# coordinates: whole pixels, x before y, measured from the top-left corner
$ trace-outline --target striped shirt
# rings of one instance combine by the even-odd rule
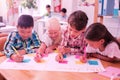
[[[36,32],[34,31],[32,32],[32,36],[27,39],[28,40],[23,40],[20,35],[19,35],[17,31],[13,31],[15,32],[11,32],[8,37],[4,47],[4,51],[7,57],[9,57],[14,53],[15,53],[12,47],[10,46],[14,46],[16,50],[20,50],[25,49],[26,51],[26,53],[34,53],[35,51],[35,50],[31,48],[38,48],[40,45],[40,41],[38,36]]]
[[[84,52],[84,49],[86,45],[86,43],[84,39],[84,33],[81,33],[77,38],[73,39],[70,37],[68,30],[66,30],[63,34],[62,43],[61,41],[61,46],[64,46],[68,48],[71,48],[71,50],[70,54],[80,54]]]

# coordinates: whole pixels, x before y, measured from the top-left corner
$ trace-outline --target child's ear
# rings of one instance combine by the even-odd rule
[[[103,39],[101,39],[100,42],[103,43],[106,41]]]

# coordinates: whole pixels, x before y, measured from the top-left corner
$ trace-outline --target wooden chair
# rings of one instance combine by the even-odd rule
[[[1,52],[4,50],[4,45],[6,41],[7,37],[1,37],[0,40],[0,56],[4,56],[5,55]]]
[[[9,35],[6,33],[0,33],[0,38],[3,37],[5,37]]]
[[[6,41],[8,34],[0,33],[0,56],[1,56],[5,55],[1,52],[4,50],[4,45]]]

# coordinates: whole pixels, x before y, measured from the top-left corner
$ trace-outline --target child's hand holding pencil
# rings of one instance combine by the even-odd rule
[[[24,57],[21,55],[16,54],[12,54],[10,58],[14,61],[17,62],[22,62]]]
[[[59,54],[55,57],[56,61],[59,61],[57,62],[62,61],[63,61],[63,55],[61,53],[57,53]]]
[[[58,61],[59,63],[59,61],[63,61],[63,54],[61,50],[62,50],[62,47],[59,47],[57,48],[58,54],[55,58],[57,62]]]
[[[10,58],[16,62],[22,62],[23,60],[23,56],[18,53],[18,51],[13,47],[15,46],[11,46],[15,52],[16,53],[12,54]]]
[[[80,56],[80,60],[82,63],[86,63],[87,61],[87,57],[86,48],[84,48],[84,52],[83,56]]]
[[[35,61],[37,62],[41,62],[42,54],[38,52],[37,52],[34,58]]]

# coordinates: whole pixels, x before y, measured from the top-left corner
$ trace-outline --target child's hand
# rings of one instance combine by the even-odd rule
[[[82,63],[86,63],[87,61],[87,60],[86,56],[80,56],[80,60]]]
[[[64,54],[65,52],[65,47],[63,46],[59,46],[57,49],[59,53],[60,53]]]
[[[42,57],[40,53],[36,53],[36,57],[35,55],[34,59],[36,62],[40,62]]]
[[[22,55],[26,54],[26,50],[22,49],[23,50],[17,50],[20,55]]]
[[[59,61],[57,62],[62,61],[63,61],[63,57],[62,54],[59,53],[56,57],[56,59],[55,57],[56,61]]]
[[[12,56],[11,54],[11,59],[15,61],[16,62],[22,62],[24,57],[21,55],[17,54],[13,54]]]
[[[46,48],[45,53],[48,54],[54,51],[50,48]]]
[[[34,48],[36,49],[33,49],[35,53],[38,51],[38,48]]]

